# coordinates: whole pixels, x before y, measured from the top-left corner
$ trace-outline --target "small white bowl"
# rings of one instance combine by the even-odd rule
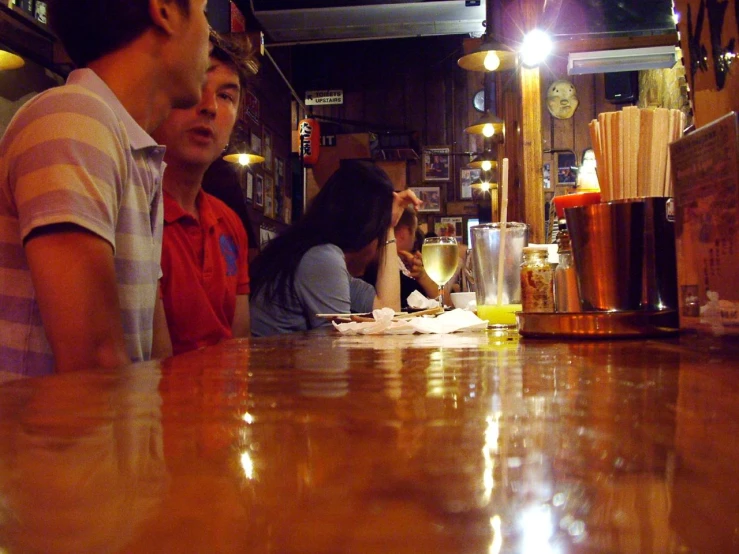
[[[451,300],[455,308],[462,309],[475,310],[476,306],[476,292],[455,292],[450,294]]]

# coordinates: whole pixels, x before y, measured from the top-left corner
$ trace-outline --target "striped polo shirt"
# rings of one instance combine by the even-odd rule
[[[147,360],[151,356],[154,308],[160,267],[163,221],[161,182],[164,150],[138,125],[103,81],[90,68],[71,72],[66,85],[45,91],[30,101],[17,112],[0,141],[0,371],[32,376],[52,373],[54,365],[53,356],[43,329],[23,245],[25,239],[33,229],[56,223],[73,223],[103,238],[113,246],[123,326],[128,353],[133,361]],[[75,325],[74,315],[68,324]]]

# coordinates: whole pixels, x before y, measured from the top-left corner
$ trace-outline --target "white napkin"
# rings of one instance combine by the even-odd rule
[[[435,308],[439,306],[438,300],[428,298],[418,291],[416,290],[409,295],[407,299],[407,303],[409,308],[418,309],[426,309]]]
[[[460,331],[467,331],[482,330],[487,328],[487,321],[481,319],[471,312],[466,310],[456,309],[444,313],[436,317],[419,317],[393,322],[394,310],[387,308],[373,311],[374,322],[357,322],[339,323],[333,322],[334,327],[340,332],[347,335],[360,334],[410,334],[415,333],[432,334],[445,334]]]

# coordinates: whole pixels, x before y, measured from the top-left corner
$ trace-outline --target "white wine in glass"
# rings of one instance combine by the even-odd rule
[[[456,270],[458,262],[458,251],[456,239],[453,237],[431,237],[424,239],[422,250],[422,258],[425,270],[428,275],[439,287],[439,305],[443,307],[443,287],[452,277]]]

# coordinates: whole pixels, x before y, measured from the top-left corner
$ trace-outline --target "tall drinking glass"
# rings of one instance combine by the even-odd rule
[[[422,258],[425,270],[428,275],[437,285],[439,289],[439,305],[443,308],[443,287],[451,278],[454,274],[456,270],[458,262],[458,253],[457,242],[454,237],[431,237],[425,239],[422,246]]]

